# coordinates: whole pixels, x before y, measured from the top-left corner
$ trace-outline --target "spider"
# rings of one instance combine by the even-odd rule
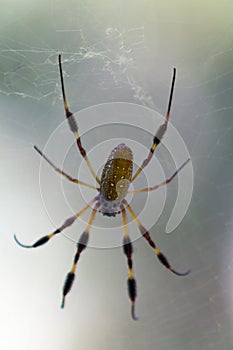
[[[81,254],[87,246],[91,227],[97,211],[109,217],[114,217],[121,212],[124,232],[123,243],[123,252],[127,258],[128,272],[128,278],[127,282],[129,298],[131,302],[131,316],[136,321],[135,308],[135,304],[137,293],[136,282],[133,271],[133,259],[132,261],[133,247],[129,235],[127,225],[127,211],[131,215],[137,226],[142,236],[148,243],[154,251],[159,261],[169,270],[176,275],[181,276],[185,276],[189,274],[190,270],[183,272],[176,271],[170,264],[168,260],[155,244],[146,228],[141,223],[130,205],[125,198],[127,194],[129,186],[148,164],[151,160],[155,151],[166,131],[168,125],[176,76],[176,68],[173,69],[173,74],[167,111],[164,123],[160,125],[153,139],[153,143],[148,155],[144,160],[138,169],[133,175],[133,153],[129,147],[122,143],[115,147],[111,152],[105,164],[102,173],[100,180],[93,169],[86,152],[82,144],[78,131],[78,126],[72,112],[69,110],[66,98],[61,59],[61,55],[59,55],[58,60],[63,101],[65,113],[70,129],[73,133],[76,140],[77,147],[85,161],[92,175],[95,179],[99,187],[95,187],[77,179],[72,177],[64,171],[54,165],[46,155],[36,146],[33,147],[45,161],[47,161],[54,170],[71,182],[97,190],[98,194],[83,208],[77,213],[66,220],[63,224],[50,234],[44,236],[31,245],[22,244],[14,234],[15,241],[22,247],[27,248],[36,248],[46,243],[53,237],[60,233],[75,222],[83,213],[95,203],[94,207],[91,212],[87,226],[81,235],[77,244],[77,248],[70,271],[67,274],[63,288],[61,308],[64,308],[66,295],[70,292],[75,278],[75,271]],[[151,187],[130,191],[130,193],[136,193],[153,191],[171,182],[190,160],[190,157],[175,171],[173,175],[161,183]]]

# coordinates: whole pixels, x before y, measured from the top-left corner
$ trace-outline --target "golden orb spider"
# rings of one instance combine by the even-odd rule
[[[65,172],[54,165],[42,152],[37,146],[34,146],[35,150],[51,165],[54,170],[71,182],[91,188],[98,191],[98,194],[82,209],[76,214],[65,221],[61,226],[51,233],[41,238],[31,245],[25,245],[19,242],[15,234],[14,239],[21,247],[28,248],[35,248],[44,244],[52,238],[74,223],[76,219],[82,215],[91,205],[95,203],[90,216],[86,229],[82,234],[77,244],[77,249],[72,266],[66,277],[63,289],[63,294],[61,307],[64,308],[66,295],[70,292],[75,276],[76,267],[81,253],[86,247],[89,237],[89,232],[97,211],[112,218],[121,212],[124,230],[123,251],[126,256],[128,265],[128,292],[131,303],[131,314],[133,319],[136,320],[135,310],[136,290],[136,281],[133,274],[133,263],[132,259],[133,247],[128,233],[126,209],[129,212],[136,224],[141,234],[152,248],[160,262],[168,269],[175,274],[179,276],[184,276],[189,274],[190,270],[181,273],[174,270],[163,253],[160,251],[151,238],[149,233],[139,220],[131,206],[125,199],[129,186],[148,164],[152,158],[155,150],[159,144],[166,131],[169,119],[176,74],[176,70],[174,67],[168,106],[165,121],[158,129],[153,139],[153,143],[148,155],[133,176],[133,154],[130,148],[122,143],[115,147],[110,154],[103,169],[101,179],[99,179],[92,167],[85,150],[82,145],[78,132],[78,125],[72,113],[68,107],[65,92],[64,83],[61,60],[61,54],[58,58],[62,92],[64,107],[66,116],[69,126],[75,137],[77,146],[91,173],[100,187],[95,187],[72,177]],[[171,182],[182,168],[191,160],[187,159],[175,172],[172,176],[161,183],[147,188],[130,191],[130,193],[136,193],[153,191]]]

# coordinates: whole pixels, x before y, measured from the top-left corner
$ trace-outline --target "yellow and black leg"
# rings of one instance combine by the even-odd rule
[[[138,227],[142,235],[153,249],[159,261],[168,269],[175,274],[179,276],[185,276],[189,274],[190,272],[190,270],[189,270],[185,272],[179,272],[173,269],[168,260],[162,252],[160,251],[151,238],[149,233],[143,226],[140,222],[138,218],[132,208],[128,203],[126,200],[124,202],[127,208]]]
[[[129,191],[127,192],[132,194],[136,193],[147,192],[155,190],[165,185],[166,185],[171,182],[182,169],[187,165],[190,160],[190,158],[189,158],[178,168],[172,176],[161,183],[154,186],[142,189],[135,190]]]
[[[74,281],[75,276],[75,272],[80,255],[85,248],[86,248],[89,238],[89,232],[93,222],[98,206],[99,208],[99,203],[97,203],[92,211],[87,227],[83,233],[82,234],[77,244],[77,249],[73,262],[71,269],[67,274],[63,289],[63,295],[62,299],[61,308],[64,308],[65,304],[65,298],[66,296],[70,291]]]
[[[85,150],[82,145],[81,140],[78,133],[78,126],[72,112],[69,110],[66,98],[65,91],[63,75],[61,59],[61,55],[58,56],[59,63],[59,67],[61,83],[64,107],[67,119],[70,129],[73,133],[75,137],[77,145],[78,148],[82,156],[85,160],[89,169],[93,176],[100,185],[100,180],[93,169],[88,158]]]
[[[14,237],[14,238],[17,244],[24,248],[35,248],[40,246],[48,242],[51,238],[60,233],[65,229],[73,224],[75,220],[85,212],[97,199],[96,197],[88,204],[76,214],[65,221],[62,226],[61,226],[54,231],[52,233],[42,237],[33,244],[32,245],[28,245],[22,244],[17,238],[15,234]]]
[[[34,148],[40,155],[43,159],[47,161],[54,170],[58,173],[63,176],[68,180],[71,182],[90,188],[95,189],[93,190],[98,190],[100,189],[96,187],[88,184],[84,182],[79,180],[72,177],[68,174],[62,170],[56,167],[43,153],[37,146],[34,146]]]
[[[132,183],[135,179],[148,164],[152,158],[154,151],[161,141],[166,131],[170,115],[172,100],[174,89],[176,74],[176,70],[174,67],[173,71],[173,75],[170,93],[168,105],[167,112],[165,119],[165,121],[158,129],[155,135],[153,140],[153,144],[146,159],[143,161],[141,165],[133,176],[131,180]]]
[[[137,321],[137,317],[135,315],[135,302],[137,294],[136,284],[136,280],[134,279],[133,272],[133,263],[132,259],[133,247],[130,238],[128,234],[127,224],[127,220],[125,208],[122,208],[122,216],[124,229],[123,250],[124,254],[126,255],[127,259],[129,273],[128,282],[127,280],[128,286],[128,291],[129,297],[131,301],[131,314],[133,319]]]

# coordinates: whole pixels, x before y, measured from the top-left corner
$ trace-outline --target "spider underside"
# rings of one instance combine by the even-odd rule
[[[76,214],[66,220],[61,226],[51,233],[44,236],[31,245],[25,245],[19,242],[15,234],[14,237],[17,243],[24,248],[35,248],[44,244],[56,235],[61,233],[65,229],[73,224],[77,219],[80,216],[94,204],[86,229],[81,235],[78,242],[76,251],[71,268],[66,277],[63,289],[63,293],[61,307],[65,307],[65,300],[66,296],[70,291],[74,281],[76,268],[81,254],[88,244],[89,232],[97,211],[108,217],[114,217],[121,212],[124,230],[123,245],[123,252],[126,256],[128,268],[128,292],[131,303],[131,312],[132,318],[136,320],[135,309],[135,303],[137,294],[136,287],[136,282],[133,271],[133,259],[132,261],[133,247],[129,235],[127,225],[127,212],[131,215],[137,226],[142,236],[146,240],[153,250],[161,264],[178,276],[184,276],[189,274],[189,270],[185,272],[181,273],[174,270],[163,253],[158,249],[147,230],[141,223],[130,205],[125,199],[130,185],[152,159],[154,152],[166,131],[169,119],[176,74],[176,70],[174,67],[170,94],[167,112],[164,123],[158,129],[154,136],[152,146],[147,157],[142,163],[134,175],[133,172],[133,151],[123,143],[114,148],[109,156],[102,172],[101,179],[99,179],[92,167],[85,150],[82,145],[78,132],[78,125],[72,113],[69,109],[67,104],[64,85],[61,58],[59,54],[59,65],[62,93],[65,112],[69,126],[75,137],[77,147],[99,187],[92,186],[80,180],[74,178],[62,170],[56,167],[38,147],[34,146],[35,150],[52,166],[54,170],[71,182],[97,190],[98,194],[83,208]],[[182,168],[188,163],[190,159],[188,159],[178,168],[172,176],[161,183],[147,188],[131,191],[129,193],[137,193],[153,191],[171,182]]]

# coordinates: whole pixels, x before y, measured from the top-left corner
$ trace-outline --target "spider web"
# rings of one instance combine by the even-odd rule
[[[144,8],[138,1],[129,9],[126,4],[105,5],[101,2],[98,8],[92,1],[70,1],[65,5],[60,1],[52,1],[49,6],[44,3],[9,7],[3,6],[1,17],[0,58],[1,138],[1,214],[1,261],[3,286],[1,292],[1,322],[2,328],[1,347],[9,349],[54,348],[58,349],[93,348],[181,350],[186,349],[232,350],[233,298],[232,220],[233,198],[232,166],[233,106],[232,97],[233,67],[232,2],[223,0],[219,5],[207,1],[204,7],[195,3],[170,5],[149,1]],[[60,293],[65,275],[70,267],[75,250],[73,242],[62,238],[52,241],[50,245],[32,252],[21,250],[12,242],[14,232],[26,243],[54,230],[42,204],[39,183],[39,160],[32,148],[32,144],[45,145],[51,134],[64,119],[57,63],[57,53],[62,53],[67,95],[72,110],[76,111],[101,103],[122,101],[151,107],[163,114],[166,107],[172,67],[176,65],[178,74],[172,113],[172,122],[183,138],[190,152],[194,168],[194,190],[191,205],[185,218],[172,235],[164,235],[165,227],[176,198],[177,183],[171,184],[168,191],[165,209],[150,234],[175,267],[180,270],[191,267],[193,271],[188,278],[179,279],[171,275],[160,266],[142,239],[134,243],[134,267],[138,285],[137,312],[140,320],[134,324],[129,318],[129,302],[126,290],[127,268],[121,249],[102,250],[87,249],[81,257],[75,284],[67,299],[67,306],[64,313],[59,310]],[[46,196],[51,199],[53,214],[59,223],[68,213],[54,187],[56,176],[49,167],[46,173]],[[171,174],[175,167],[161,145],[156,155],[165,168],[165,174]],[[76,173],[80,159],[77,154],[72,164],[71,153],[66,164],[68,171]],[[69,197],[79,211],[79,192],[67,187]],[[58,165],[64,160],[57,149],[51,149],[50,157]],[[67,128],[59,132],[62,147],[66,136],[69,132]],[[96,141],[85,138],[87,150]],[[154,205],[159,206],[159,193],[154,193]],[[145,138],[143,144],[150,148],[150,141]],[[148,167],[148,175],[151,183],[153,177]],[[76,235],[80,234],[79,226],[75,226]],[[140,161],[142,154],[135,154],[136,159]],[[136,132],[135,139],[141,140]],[[153,216],[153,206],[149,214]]]

